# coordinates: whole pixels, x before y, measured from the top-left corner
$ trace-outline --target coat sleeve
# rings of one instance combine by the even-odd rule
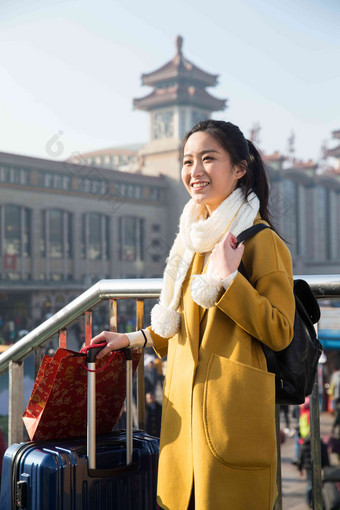
[[[154,332],[151,326],[147,328],[153,340],[154,344],[153,348],[160,359],[161,358],[167,355],[169,338],[165,338],[158,335]]]
[[[274,350],[278,351],[287,347],[292,339],[295,310],[295,301],[293,293],[293,283],[291,257],[287,248],[281,239],[270,229],[266,229],[247,241],[245,247],[243,261],[249,277],[249,281],[239,272],[229,287],[215,305],[227,315],[240,327],[253,337],[259,340]]]

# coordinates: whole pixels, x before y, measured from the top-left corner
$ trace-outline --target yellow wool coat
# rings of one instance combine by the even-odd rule
[[[276,495],[275,391],[273,374],[268,373],[264,354],[259,340],[275,350],[281,350],[289,344],[293,335],[294,305],[291,257],[283,241],[270,229],[265,229],[246,242],[243,260],[250,282],[239,273],[226,291],[222,290],[215,306],[204,310],[192,300],[190,290],[191,275],[202,273],[204,254],[196,254],[183,284],[180,306],[181,326],[179,333],[171,339],[162,338],[149,329],[154,341],[157,354],[161,357],[167,355],[167,369],[164,390],[158,480],[158,503],[162,508],[170,510],[186,510],[194,486],[195,510],[272,510]]]

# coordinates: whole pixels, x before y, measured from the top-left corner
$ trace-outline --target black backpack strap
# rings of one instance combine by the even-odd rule
[[[237,237],[236,247],[237,247],[239,243],[243,242],[249,238],[253,236],[262,230],[267,228],[271,228],[269,226],[262,223],[258,223],[260,224],[254,225],[252,226],[240,233]]]
[[[264,229],[271,228],[267,225],[260,223],[249,228],[240,233],[237,239],[237,245],[242,242],[253,236]],[[261,343],[267,361],[267,365],[274,366],[276,365],[276,361],[275,356],[272,350],[265,345],[266,344]],[[249,282],[249,277],[245,267],[241,259],[241,261],[238,270]],[[275,372],[275,383],[276,389],[281,388],[283,383],[279,376]]]
[[[262,223],[259,224],[255,225],[254,225],[245,230],[238,235],[237,238],[236,247],[242,242],[246,241],[249,238],[253,236],[259,232],[267,228],[271,228],[269,226]],[[249,280],[247,272],[243,263],[241,259],[241,261],[238,270],[245,278]]]

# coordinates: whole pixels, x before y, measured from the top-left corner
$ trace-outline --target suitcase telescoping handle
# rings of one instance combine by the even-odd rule
[[[103,346],[90,348],[87,354],[87,366],[88,370],[87,374],[87,448],[88,466],[89,470],[96,470],[96,373],[95,369],[96,365],[96,356]],[[126,359],[126,422],[126,462],[127,466],[132,465],[133,438],[132,421],[132,376],[133,372],[132,363],[132,353],[130,349],[125,349],[122,351]]]

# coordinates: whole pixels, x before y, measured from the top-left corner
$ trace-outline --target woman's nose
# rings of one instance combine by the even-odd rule
[[[201,176],[203,173],[203,167],[200,161],[195,161],[191,168],[191,175],[194,177]]]

